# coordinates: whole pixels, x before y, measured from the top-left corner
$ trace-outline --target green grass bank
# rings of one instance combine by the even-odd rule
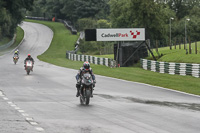
[[[22,28],[21,27],[17,27],[16,34],[16,38],[14,44],[8,48],[3,50],[0,50],[0,55],[2,55],[4,53],[12,50],[18,46],[22,40],[24,36],[24,32]],[[8,43],[10,40],[7,42]]]
[[[12,40],[12,39],[5,37],[6,38],[1,38],[0,41],[0,46],[6,44]]]
[[[91,68],[92,67],[95,74],[107,76],[126,80],[138,82],[145,83],[157,86],[159,86],[172,89],[181,91],[193,94],[200,95],[200,79],[190,76],[184,76],[176,75],[162,74],[144,70],[142,68],[136,67],[127,67],[115,68],[111,68],[104,66],[91,64]],[[25,21],[40,23],[45,25],[49,27],[53,30],[54,34],[54,36],[51,45],[47,51],[38,57],[40,60],[60,66],[79,70],[78,69],[82,66],[83,62],[77,61],[72,61],[65,58],[66,50],[71,50],[74,48],[74,44],[78,36],[74,35],[71,35],[70,31],[66,30],[66,29],[62,23],[49,22],[43,21],[27,20]],[[97,85],[98,83],[98,78],[97,80]],[[122,88],[123,90],[123,85]]]
[[[169,47],[167,47],[159,48],[158,50],[159,54],[163,54],[163,56],[157,60],[160,61],[171,62],[184,63],[196,63],[200,64],[200,42],[197,42],[197,55],[195,52],[195,43],[191,43],[191,48],[192,48],[191,52],[193,53],[189,54],[186,54],[186,50],[184,49],[184,45],[180,45],[180,49],[179,46],[176,46],[176,50],[174,45],[172,48],[172,49],[171,51]],[[154,48],[153,51],[153,52],[155,56],[158,56],[158,54]],[[189,53],[189,44],[187,44],[187,47]]]

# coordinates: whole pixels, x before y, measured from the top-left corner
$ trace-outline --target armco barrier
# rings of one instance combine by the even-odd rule
[[[161,62],[155,61],[144,59],[140,59],[141,67],[146,70],[150,70],[155,72],[164,73],[172,74],[172,75],[176,74],[186,76],[184,75],[189,75],[199,78],[200,76],[200,64],[196,64],[182,63],[165,62]]]
[[[102,58],[86,55],[81,55],[75,54],[68,52],[67,51],[66,58],[68,59],[76,61],[87,61],[94,64],[100,65],[104,65],[110,67],[116,67],[116,63],[115,60],[108,58]]]
[[[9,42],[6,44],[0,46],[0,50],[2,50],[6,49],[12,45],[14,44],[16,37],[16,35],[14,35],[13,39]]]

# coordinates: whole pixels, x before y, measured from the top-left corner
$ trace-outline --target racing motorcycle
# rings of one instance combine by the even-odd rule
[[[79,90],[80,92],[79,91],[80,95],[80,103],[84,105],[88,105],[90,101],[90,98],[93,92],[94,82],[93,82],[91,74],[87,73],[83,74],[81,82],[81,85]]]
[[[16,64],[19,58],[16,54],[13,58],[14,65],[15,64]]]
[[[27,60],[25,65],[25,69],[27,73],[27,75],[29,75],[31,70],[33,69],[33,62],[31,60]]]

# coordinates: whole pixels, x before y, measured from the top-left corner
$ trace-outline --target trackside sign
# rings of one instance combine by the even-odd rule
[[[97,41],[145,41],[145,29],[143,28],[126,28],[124,29],[97,29],[96,33]]]

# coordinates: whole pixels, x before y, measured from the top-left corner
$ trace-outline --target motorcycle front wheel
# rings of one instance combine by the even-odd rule
[[[86,105],[88,105],[90,101],[91,93],[91,92],[88,88],[86,91]]]

